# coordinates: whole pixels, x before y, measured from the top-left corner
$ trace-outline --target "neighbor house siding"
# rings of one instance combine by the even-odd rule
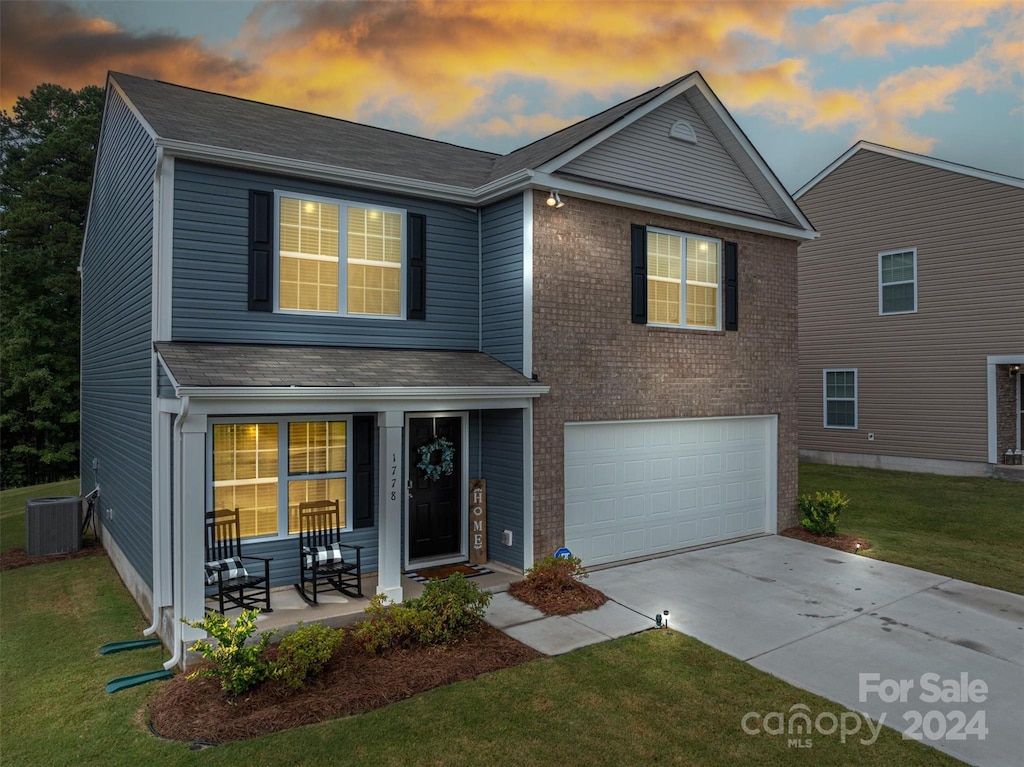
[[[734,159],[683,94],[624,128],[561,168],[561,172],[740,211],[771,217],[776,215]],[[670,128],[679,120],[687,121],[693,128],[698,138],[696,145],[669,137]]]
[[[510,366],[528,375],[523,369],[523,257],[523,196],[517,195],[509,199],[483,208],[481,214],[481,350]]]
[[[173,312],[173,340],[417,348],[479,349],[479,287],[478,224],[476,211],[460,207],[201,164],[178,161],[175,176]],[[248,204],[250,189],[289,192],[399,208],[426,216],[427,256],[426,320],[369,319],[248,311]]]
[[[82,492],[89,492],[96,483],[101,487],[102,525],[146,584],[152,588],[151,504],[151,373],[152,357],[151,314],[153,223],[153,182],[156,154],[153,141],[116,92],[109,89],[89,217],[88,232],[82,256],[81,459]]]
[[[522,410],[480,411],[482,427],[480,458],[480,474],[487,482],[487,542],[488,558],[519,569],[524,568],[524,554],[523,421]],[[510,530],[513,534],[513,544],[510,548],[501,543],[502,530]]]
[[[800,246],[800,449],[805,450],[980,462],[987,462],[986,356],[1024,352],[1024,322],[1020,321],[1024,267],[1024,190],[862,149],[801,197],[798,203],[823,236]],[[878,253],[914,247],[917,253],[917,313],[878,315]],[[858,428],[852,431],[822,428],[822,369],[858,369]]]

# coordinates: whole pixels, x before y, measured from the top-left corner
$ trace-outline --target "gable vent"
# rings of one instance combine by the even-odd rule
[[[691,124],[686,121],[680,120],[674,123],[670,130],[670,137],[676,139],[689,143],[696,144],[698,141],[697,136]]]

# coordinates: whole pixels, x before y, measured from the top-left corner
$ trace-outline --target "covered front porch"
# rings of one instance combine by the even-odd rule
[[[412,570],[481,557],[492,573],[474,579],[483,588],[504,588],[532,562],[532,401],[548,390],[484,354],[473,352],[421,352],[324,347],[263,347],[170,343],[156,345],[164,379],[155,441],[171,448],[160,456],[166,485],[154,514],[155,599],[162,600],[164,629],[171,631],[178,649],[198,637],[179,618],[198,619],[210,605],[204,579],[204,512],[216,508],[240,508],[244,554],[270,558],[271,612],[259,622],[270,628],[318,619],[340,624],[358,619],[373,593],[397,602],[419,593],[420,587],[403,574]],[[295,519],[299,502],[324,499],[340,502],[343,542],[362,546],[363,600],[327,591],[316,607],[304,604],[293,586],[299,579],[300,554]],[[470,482],[487,482],[486,527],[470,522]],[[422,468],[423,455],[442,438],[451,446],[450,455],[429,471]]]

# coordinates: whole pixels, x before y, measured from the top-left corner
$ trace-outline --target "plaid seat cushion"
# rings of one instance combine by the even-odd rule
[[[313,568],[314,558],[318,566],[321,566],[344,562],[344,558],[342,552],[340,544],[336,543],[327,546],[306,547],[303,549],[304,557],[304,566],[307,568]]]
[[[247,577],[248,574],[239,557],[233,557],[225,559],[205,562],[206,578],[206,585],[216,585],[218,582],[218,572],[223,572],[223,577],[225,581],[241,577]]]

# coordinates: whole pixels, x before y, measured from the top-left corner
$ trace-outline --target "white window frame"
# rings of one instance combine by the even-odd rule
[[[208,509],[214,509],[213,450],[213,424],[243,424],[274,423],[278,424],[278,533],[274,535],[243,537],[242,544],[279,541],[298,538],[298,533],[288,533],[288,481],[345,478],[345,525],[341,530],[348,531],[353,529],[353,492],[352,414],[340,415],[301,415],[210,418],[206,450],[206,501]],[[288,474],[288,424],[302,422],[346,422],[346,469],[341,472],[328,472],[313,474]]]
[[[836,369],[823,369],[822,376],[823,425],[827,429],[855,430],[859,428],[859,370],[854,368],[838,368]],[[850,398],[828,398],[827,378],[829,373],[854,373],[854,387],[853,406],[854,422],[852,426],[846,425],[829,425],[828,420],[828,401],[850,401]]]
[[[408,250],[407,210],[373,203],[325,197],[283,190],[274,190],[274,309],[276,313],[323,317],[346,317],[388,321],[405,320],[407,312]],[[281,201],[282,197],[317,203],[333,204],[339,208],[338,255],[338,313],[293,309],[284,309],[280,307],[281,211]],[[399,214],[401,222],[401,249],[402,257],[400,275],[400,313],[396,315],[365,314],[348,312],[347,306],[348,290],[348,208],[357,208]]]
[[[918,281],[917,258],[917,247],[885,251],[878,254],[878,314],[883,316],[918,313]],[[883,271],[882,264],[884,257],[889,256],[907,254],[912,254],[913,262],[913,279],[887,283],[883,283]],[[883,301],[883,287],[890,285],[900,285],[909,283],[913,283],[913,298],[914,304],[913,309],[896,311],[885,311]]]
[[[724,241],[718,238],[693,234],[652,226],[645,229],[645,249],[646,247],[646,233],[651,232],[669,235],[681,238],[681,242],[680,317],[679,325],[651,322],[646,323],[653,327],[672,328],[710,332],[721,331],[723,326],[722,321],[724,306]],[[690,239],[717,244],[718,250],[718,270],[716,323],[714,327],[686,324],[686,290],[688,282],[687,277],[687,243]],[[644,279],[652,279],[648,273]],[[710,283],[694,283],[706,285]]]

